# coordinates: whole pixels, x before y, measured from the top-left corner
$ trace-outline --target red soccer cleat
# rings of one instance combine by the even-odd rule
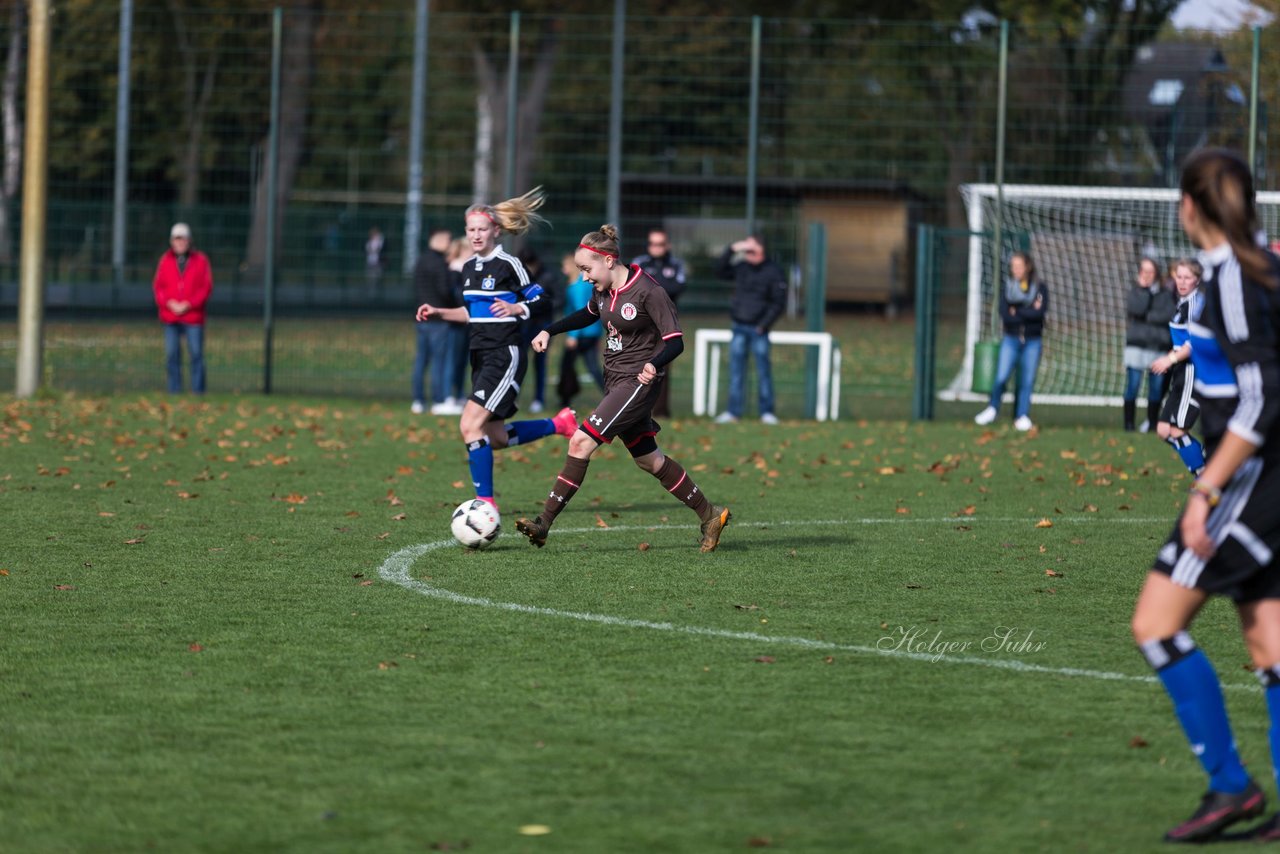
[[[562,436],[569,437],[577,430],[578,424],[575,411],[569,407],[565,407],[556,414],[552,419],[557,434]]]

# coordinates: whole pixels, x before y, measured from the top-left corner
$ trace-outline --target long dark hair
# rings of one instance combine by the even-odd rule
[[[1180,188],[1183,195],[1191,199],[1202,217],[1223,231],[1243,271],[1249,278],[1274,290],[1278,284],[1270,256],[1256,241],[1258,222],[1252,176],[1246,163],[1235,153],[1221,148],[1206,148],[1192,153],[1184,163]]]

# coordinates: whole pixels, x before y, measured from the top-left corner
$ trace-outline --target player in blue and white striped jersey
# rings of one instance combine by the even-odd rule
[[[542,218],[535,213],[545,201],[539,187],[522,196],[493,205],[474,204],[466,211],[466,236],[474,254],[463,263],[463,307],[442,309],[425,303],[416,311],[419,322],[434,317],[469,325],[473,389],[462,412],[459,424],[477,497],[497,505],[493,480],[493,450],[526,443],[554,434],[570,436],[577,428],[575,412],[567,407],[553,418],[542,418],[504,424],[505,420],[516,413],[518,394],[527,366],[519,321],[530,316],[530,304],[541,298],[541,287],[531,281],[522,263],[499,244],[502,233],[523,234]]]
[[[1200,321],[1205,300],[1198,288],[1204,267],[1194,259],[1184,258],[1173,264],[1173,277],[1178,300],[1174,317],[1168,324],[1172,346],[1169,352],[1151,363],[1150,372],[1167,376],[1168,392],[1156,427],[1159,437],[1172,446],[1193,475],[1199,476],[1205,464],[1202,444],[1188,432],[1198,419],[1199,405],[1194,395],[1195,368],[1190,359],[1191,350],[1189,328],[1191,323]]]
[[[1242,158],[1217,148],[1193,152],[1183,168],[1179,214],[1186,235],[1203,251],[1205,304],[1200,320],[1189,324],[1195,393],[1199,401],[1208,463],[1195,481],[1175,529],[1159,551],[1138,598],[1132,620],[1133,636],[1166,690],[1193,751],[1208,777],[1208,789],[1193,815],[1166,833],[1167,841],[1196,842],[1212,840],[1228,825],[1263,814],[1266,795],[1245,769],[1238,754],[1216,671],[1186,630],[1212,594],[1233,600],[1251,660],[1264,689],[1269,714],[1273,773],[1280,768],[1280,577],[1274,555],[1280,548],[1280,328],[1280,264],[1256,242],[1258,224],[1252,177]],[[1280,823],[1273,819],[1249,832],[1259,839],[1280,839]]]

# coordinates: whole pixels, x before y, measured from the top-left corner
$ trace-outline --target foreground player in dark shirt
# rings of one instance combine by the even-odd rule
[[[665,367],[683,351],[683,339],[672,301],[665,290],[637,266],[621,264],[617,227],[606,225],[582,237],[574,261],[595,290],[585,308],[552,324],[532,340],[534,350],[545,351],[551,336],[602,321],[607,332],[604,361],[606,391],[603,400],[570,438],[568,455],[541,513],[532,519],[519,519],[516,526],[536,547],[544,546],[552,523],[583,483],[590,458],[599,445],[619,436],[639,467],[656,477],[665,489],[700,516],[702,553],[714,550],[731,516],[729,508],[711,504],[679,463],[661,453],[655,438],[661,427],[651,417],[657,393],[665,379]]]
[[[1199,321],[1188,325],[1196,395],[1200,403],[1207,464],[1194,483],[1172,536],[1159,550],[1136,603],[1132,624],[1134,638],[1164,687],[1193,750],[1208,778],[1207,791],[1192,816],[1166,833],[1167,842],[1212,841],[1227,825],[1262,814],[1266,804],[1263,789],[1252,779],[1237,750],[1216,670],[1188,632],[1191,624],[1211,595],[1233,600],[1252,665],[1263,686],[1269,715],[1273,771],[1280,767],[1280,577],[1273,557],[1280,548],[1280,361],[1278,352],[1280,270],[1274,257],[1255,242],[1258,226],[1252,177],[1243,158],[1218,149],[1200,149],[1185,161],[1178,211],[1186,235],[1200,248],[1205,262],[1204,307]],[[1280,841],[1280,822],[1275,817],[1250,834],[1262,841]]]

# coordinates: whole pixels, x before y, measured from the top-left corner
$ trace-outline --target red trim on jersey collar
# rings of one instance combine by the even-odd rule
[[[627,267],[634,273],[623,286],[619,288],[611,290],[610,311],[613,311],[616,304],[617,295],[629,289],[639,278],[644,273],[639,266],[632,264]]]

